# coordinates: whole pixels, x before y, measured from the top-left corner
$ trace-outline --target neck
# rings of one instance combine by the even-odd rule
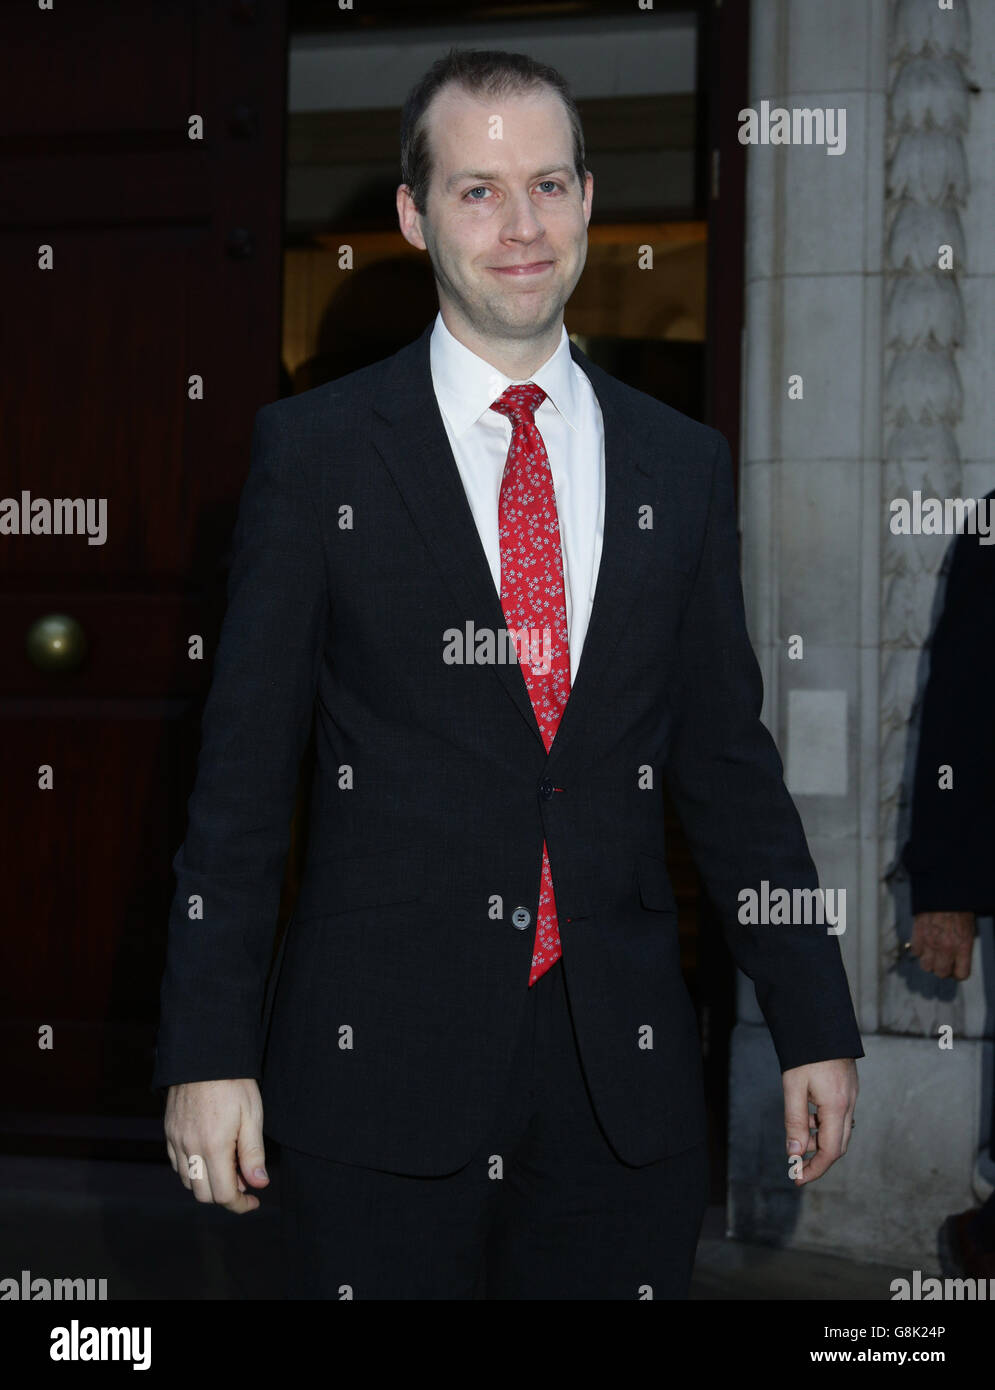
[[[483,337],[462,319],[455,319],[445,306],[440,306],[443,322],[454,338],[504,375],[516,381],[526,380],[554,354],[561,340],[563,324],[562,313],[555,323],[536,336],[528,339]]]

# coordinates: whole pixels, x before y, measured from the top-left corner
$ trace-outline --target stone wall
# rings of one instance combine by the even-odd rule
[[[992,132],[995,128],[995,5],[941,0],[753,0],[749,105],[846,111],[846,151],[836,156],[817,144],[752,145],[748,153],[747,279],[741,515],[744,579],[750,627],[767,686],[764,718],[778,742],[823,886],[847,890],[847,928],[841,942],[865,1042],[856,1130],[845,1160],[801,1193],[787,1179],[778,1067],[750,985],[741,978],[732,1068],[729,1225],[736,1236],[936,1269],[936,1230],[945,1215],[970,1205],[978,1149],[986,1140],[991,1093],[991,1019],[995,989],[990,921],[983,922],[969,982],[940,982],[898,955],[911,930],[906,887],[894,865],[905,833],[918,701],[928,670],[928,640],[942,595],[941,565],[952,539],[890,534],[888,502],[917,488],[936,496],[982,496],[995,486],[995,258]],[[954,1047],[938,1048],[937,1028],[953,1025]],[[939,268],[939,245],[953,246],[950,269]]]

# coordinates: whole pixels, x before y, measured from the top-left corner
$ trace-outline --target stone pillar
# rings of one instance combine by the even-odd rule
[[[936,1270],[936,1230],[945,1215],[971,1205],[975,1160],[987,1130],[992,1058],[985,1037],[984,969],[995,994],[989,922],[984,924],[967,984],[938,981],[897,957],[911,929],[906,888],[894,866],[906,829],[905,803],[915,749],[915,718],[949,537],[891,535],[888,503],[918,488],[932,496],[982,496],[995,485],[995,250],[990,132],[995,126],[995,8],[954,0],[752,0],[750,108],[846,110],[846,152],[834,156],[817,144],[754,144],[748,151],[745,361],[741,517],[748,620],[767,686],[764,719],[775,735],[824,888],[846,889],[846,932],[840,939],[864,1038],[857,1126],[847,1157],[801,1193],[788,1181],[778,1064],[749,983],[741,977],[731,1076],[729,1228],[736,1237]],[[952,1024],[954,1047],[940,1050],[937,1029]],[[940,245],[953,247],[951,268],[940,269]]]

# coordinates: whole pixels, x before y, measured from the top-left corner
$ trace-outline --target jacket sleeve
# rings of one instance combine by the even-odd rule
[[[985,916],[995,910],[995,871],[992,848],[995,843],[995,711],[992,700],[995,653],[995,547],[965,531],[954,544],[941,615],[931,641],[929,674],[923,701],[913,788],[910,835],[901,855],[910,876],[912,912],[963,911]],[[940,786],[940,766],[951,768],[952,784]]]
[[[724,437],[716,435],[709,508],[700,558],[681,628],[674,730],[665,774],[694,858],[718,914],[736,965],[754,982],[757,1000],[769,1027],[782,1071],[814,1061],[863,1056],[838,939],[827,932],[827,925],[792,913],[792,924],[750,925],[740,922],[741,890],[761,891],[762,879],[773,889],[815,889],[818,879],[796,808],[784,784],[782,764],[772,737],[760,719],[763,696],[761,673],[748,636],[741,584],[730,452]]]
[[[276,924],[300,762],[310,729],[321,648],[328,614],[328,592],[316,503],[310,493],[278,403],[262,407],[255,416],[249,474],[241,495],[233,539],[227,606],[202,722],[202,739],[185,840],[172,861],[177,880],[170,918],[152,1088],[188,1081],[261,1076],[261,1013]]]

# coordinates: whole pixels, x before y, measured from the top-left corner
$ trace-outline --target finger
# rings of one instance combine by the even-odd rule
[[[167,1152],[173,1171],[178,1173],[178,1161],[175,1149],[171,1141],[167,1139],[166,1144]]]
[[[846,1106],[831,1107],[825,1104],[819,1108],[818,1148],[814,1157],[804,1164],[800,1183],[811,1182],[822,1176],[842,1154],[844,1120],[846,1112]]]
[[[955,979],[962,980],[969,978],[971,970],[973,943],[973,936],[958,941],[955,951],[954,968]]]
[[[182,1146],[178,1145],[176,1148],[176,1157],[177,1161],[176,1170],[179,1177],[183,1185],[187,1190],[191,1190],[191,1182],[189,1174],[189,1158]]]
[[[803,1154],[810,1148],[810,1116],[808,1108],[808,1091],[807,1082],[804,1077],[795,1077],[789,1072],[785,1072],[782,1077],[784,1097],[784,1116],[786,1152],[789,1158]]]
[[[808,1114],[809,1128],[803,1152],[789,1154],[789,1179],[797,1185],[801,1183],[801,1175],[807,1165],[804,1160],[818,1151],[818,1131],[815,1114]]]
[[[949,978],[952,972],[954,963],[954,956],[952,951],[946,944],[937,948],[934,953],[932,969],[934,974],[939,978],[944,979]]]
[[[220,1204],[234,1214],[243,1214],[258,1209],[260,1202],[258,1197],[251,1193],[243,1191],[233,1194],[231,1199]]]
[[[190,1178],[190,1187],[196,1200],[201,1203],[209,1204],[215,1201],[210,1177],[209,1164],[204,1154],[195,1153],[188,1156],[188,1170]]]
[[[255,1187],[262,1187],[268,1184],[269,1180],[265,1165],[265,1152],[262,1131],[260,1122],[253,1118],[245,1118],[241,1126],[237,1138],[237,1159],[239,1171],[246,1182]]]
[[[842,1149],[842,1154],[846,1154],[853,1127],[854,1111],[851,1107],[847,1112],[844,1119]]]
[[[238,1190],[236,1170],[233,1151],[223,1152],[214,1152],[209,1159],[209,1170],[212,1190],[217,1204],[236,1214],[242,1214],[256,1209],[260,1205],[258,1197]]]

